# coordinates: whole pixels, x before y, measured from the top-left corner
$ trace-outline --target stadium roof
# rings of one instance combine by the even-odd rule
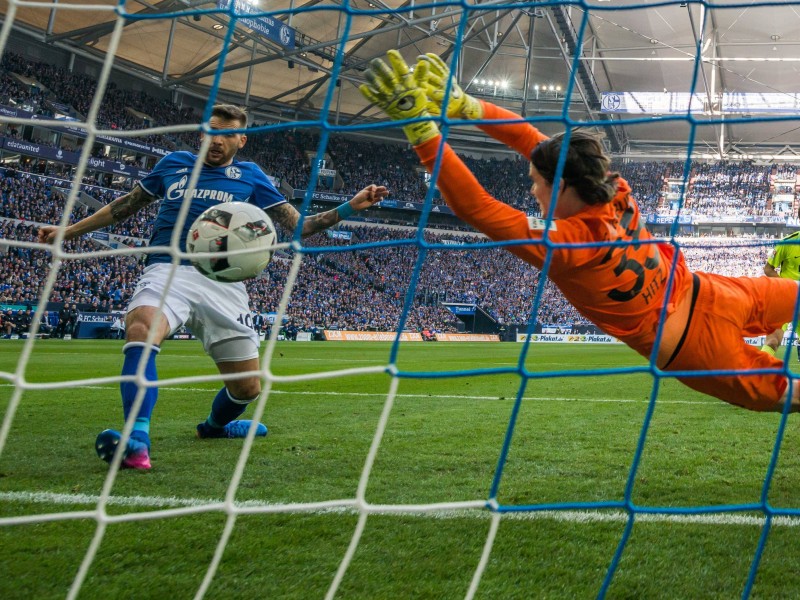
[[[662,152],[678,155],[691,137],[692,124],[685,118],[630,114],[613,116],[600,112],[602,92],[708,93],[713,99],[719,93],[779,94],[791,99],[799,91],[797,46],[800,42],[800,5],[780,1],[769,6],[721,1],[710,7],[690,2],[641,3],[623,0],[588,0],[588,20],[582,7],[504,0],[474,1],[466,12],[461,3],[402,0],[260,0],[255,19],[272,17],[295,31],[294,48],[287,47],[277,35],[263,35],[240,22],[230,36],[220,83],[221,98],[246,103],[255,110],[285,118],[312,114],[330,102],[329,121],[344,124],[372,122],[379,115],[367,106],[357,89],[368,61],[398,47],[410,62],[423,52],[434,52],[451,60],[455,51],[460,51],[459,80],[475,95],[489,97],[530,117],[559,118],[573,65],[577,65],[576,85],[569,104],[570,119],[616,122],[609,138],[614,149],[657,155]],[[121,28],[115,65],[140,74],[163,87],[205,95],[212,85],[225,42],[230,13],[218,8],[222,0],[129,0],[124,3],[125,22]],[[7,16],[16,7],[14,25],[49,43],[101,59],[113,44],[116,19],[114,0],[62,0],[56,3],[17,7],[0,0],[0,10]],[[769,152],[795,156],[791,146],[800,141],[800,116],[771,116],[772,122],[759,121],[764,115],[707,113],[694,115],[696,151],[714,153]],[[547,134],[563,129],[562,122],[542,122],[540,126]],[[336,70],[340,85],[331,89],[331,76]],[[578,41],[582,43],[579,60],[573,60]]]

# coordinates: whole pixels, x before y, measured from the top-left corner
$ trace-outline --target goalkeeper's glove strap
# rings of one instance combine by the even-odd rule
[[[411,124],[403,127],[403,130],[407,138],[412,146],[417,146],[426,142],[439,135],[439,130],[437,124],[431,121],[423,121]]]

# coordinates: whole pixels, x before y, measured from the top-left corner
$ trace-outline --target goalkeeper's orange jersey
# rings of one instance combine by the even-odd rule
[[[649,356],[652,350],[663,305],[667,302],[667,315],[672,314],[677,304],[692,287],[692,278],[683,258],[671,245],[646,241],[653,239],[641,220],[641,215],[627,182],[619,178],[618,192],[609,204],[589,205],[577,215],[552,221],[546,238],[555,245],[619,241],[621,245],[594,247],[558,247],[553,249],[548,275],[578,311],[607,333],[620,339],[644,356]],[[494,198],[486,191],[451,148],[445,143],[437,184],[448,204],[457,216],[494,240],[531,240],[537,243],[506,247],[510,252],[541,269],[545,262],[549,247],[542,241],[545,234],[545,220],[530,217]],[[529,159],[534,146],[547,138],[527,122],[479,126],[483,130]],[[430,171],[433,167],[442,137],[437,137],[416,147],[418,155]],[[489,103],[483,103],[485,119],[519,120],[519,116]],[[684,330],[672,328],[663,333],[664,345],[674,345]],[[668,299],[667,284],[673,261],[675,273]]]

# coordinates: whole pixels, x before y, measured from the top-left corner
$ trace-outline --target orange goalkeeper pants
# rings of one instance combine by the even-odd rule
[[[793,320],[798,291],[798,283],[790,279],[769,277],[735,278],[706,273],[695,273],[694,281],[696,297],[690,320],[681,343],[665,371],[743,370],[735,375],[720,375],[676,378],[688,387],[731,403],[755,411],[775,410],[788,386],[788,379],[783,373],[761,374],[748,374],[747,369],[783,369],[783,361],[766,353],[744,341],[744,337],[764,335]]]

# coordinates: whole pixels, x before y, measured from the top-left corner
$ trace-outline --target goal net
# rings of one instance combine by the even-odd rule
[[[796,442],[786,437],[787,415],[756,416],[684,389],[673,378],[584,323],[542,273],[514,258],[503,245],[454,227],[433,179],[425,176],[395,125],[367,106],[357,89],[369,60],[396,46],[409,62],[438,47],[468,93],[506,105],[547,133],[587,124],[606,131],[609,147],[663,240],[681,249],[693,268],[758,276],[775,241],[753,224],[752,235],[699,237],[686,218],[730,209],[747,225],[755,214],[796,226],[795,167],[758,165],[756,155],[740,154],[726,168],[724,132],[733,124],[794,127],[791,116],[769,114],[778,100],[741,95],[753,113],[725,113],[705,78],[706,38],[720,35],[710,17],[726,10],[699,3],[636,4],[509,2],[290,2],[45,3],[9,0],[0,32],[5,94],[19,102],[0,108],[4,211],[0,243],[7,304],[31,319],[0,351],[0,529],[3,597],[189,596],[208,597],[267,595],[290,598],[654,596],[713,596],[707,572],[717,572],[722,595],[782,595],[800,584],[781,561],[796,544]],[[207,152],[211,108],[218,102],[245,103],[253,116],[241,156],[255,160],[295,201],[304,219],[374,182],[391,188],[388,201],[325,237],[286,232],[266,276],[247,284],[258,313],[269,314],[261,356],[262,392],[246,415],[271,427],[268,438],[218,445],[188,438],[222,380],[195,342],[168,341],[159,357],[160,379],[150,382],[140,364],[134,416],[149,385],[162,392],[154,422],[154,470],[146,474],[120,470],[120,455],[108,467],[94,457],[93,435],[119,420],[120,342],[48,339],[30,332],[57,331],[47,304],[106,302],[111,314],[139,276],[151,212],[90,238],[65,242],[62,228],[110,201],[147,170],[135,148]],[[598,40],[631,33],[631,21],[678,12],[698,29],[690,47],[670,48],[654,38],[641,40],[640,56],[673,50],[686,67],[675,91],[605,94],[599,71],[611,59]],[[526,163],[490,146],[472,129],[441,119],[441,131],[495,196],[534,214]],[[458,310],[475,311],[483,304],[512,343],[462,344],[416,344],[433,330],[463,340]],[[636,128],[683,135],[667,158],[640,163],[625,159]],[[288,343],[304,323],[325,323],[334,335],[375,339],[388,332],[388,344]],[[85,73],[33,60],[22,46],[33,32],[55,49],[86,61]],[[166,91],[157,99],[123,77],[132,68]],[[63,226],[51,248],[36,242],[36,229],[47,222]],[[559,63],[563,80],[545,79],[534,65]],[[184,257],[177,232],[167,248],[176,269]],[[191,199],[203,163],[199,158],[185,183]],[[777,8],[765,2],[749,9],[767,20]],[[406,210],[407,225],[390,224],[389,210]],[[121,429],[124,443],[134,427],[131,419]],[[731,209],[725,195],[741,195]],[[794,350],[780,349],[788,365]]]

